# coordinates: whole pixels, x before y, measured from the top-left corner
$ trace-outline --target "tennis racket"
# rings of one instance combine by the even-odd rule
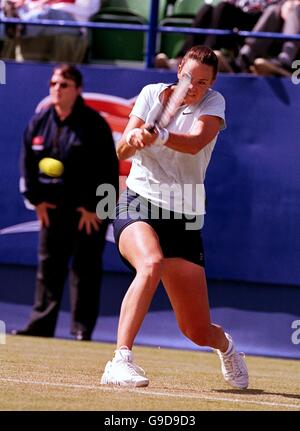
[[[188,91],[191,82],[191,78],[190,74],[185,73],[180,79],[166,104],[159,113],[154,122],[148,129],[149,132],[153,132],[156,128],[161,129],[167,127],[171,120],[182,103]]]

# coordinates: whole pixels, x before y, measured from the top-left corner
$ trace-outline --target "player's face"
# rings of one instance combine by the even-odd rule
[[[59,70],[54,72],[51,78],[50,85],[50,92],[51,102],[55,105],[60,107],[61,109],[66,110],[71,109],[80,93],[80,88],[78,88],[73,80],[67,79],[63,77]]]
[[[189,73],[191,76],[191,83],[187,94],[184,100],[184,104],[190,105],[199,102],[203,97],[208,89],[214,82],[213,70],[212,66],[200,63],[194,60],[188,59],[183,65],[179,65],[178,72],[178,79],[180,79],[184,74]]]

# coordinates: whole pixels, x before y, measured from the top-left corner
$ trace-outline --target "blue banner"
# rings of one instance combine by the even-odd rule
[[[239,76],[220,76],[214,87],[223,94],[227,103],[227,129],[221,133],[208,170],[206,182],[207,200],[207,214],[203,233],[205,244],[208,277],[217,279],[297,285],[300,281],[300,212],[299,121],[300,87],[286,79]],[[0,85],[0,230],[0,263],[36,264],[37,228],[34,212],[26,210],[18,190],[19,172],[19,155],[23,131],[38,105],[48,94],[48,83],[53,66],[46,64],[22,64],[6,63],[6,85]],[[156,82],[173,82],[176,78],[175,73],[152,70],[139,70],[94,66],[83,66],[85,100],[105,116],[111,125],[117,140],[124,127],[134,99],[145,84]],[[126,271],[109,236],[105,253],[104,263],[107,270]]]

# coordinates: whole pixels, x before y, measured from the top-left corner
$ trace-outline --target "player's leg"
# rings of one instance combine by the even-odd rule
[[[117,347],[113,360],[108,362],[101,380],[101,384],[111,384],[127,386],[147,386],[149,381],[144,375],[143,370],[133,363],[132,347],[135,338],[146,314],[161,277],[161,273],[163,257],[157,236],[151,226],[144,222],[139,221],[131,224],[122,231],[119,241],[119,249],[122,255],[136,270],[136,275],[129,288],[122,302],[118,328]]]
[[[218,325],[211,322],[210,315],[205,273],[204,268],[196,264],[181,258],[169,258],[164,260],[162,275],[162,281],[166,290],[175,313],[178,324],[182,332],[196,344],[201,345],[209,346],[216,350],[221,360],[222,370],[225,380],[233,386],[239,388],[246,388],[248,385],[248,374],[246,366],[240,354],[236,352],[232,338]]]
[[[212,323],[211,322],[208,297],[204,267],[180,258],[169,258],[164,260],[162,279],[165,288],[175,313],[179,327],[184,334],[194,342],[199,345],[203,345],[226,351],[228,345],[228,341],[221,327]]]
[[[158,238],[151,226],[144,222],[136,222],[125,228],[120,237],[119,248],[122,255],[136,270],[136,275],[128,290],[122,302],[118,331],[118,336],[117,347],[125,345],[131,350],[136,335],[146,314],[161,277],[161,272],[163,257]]]

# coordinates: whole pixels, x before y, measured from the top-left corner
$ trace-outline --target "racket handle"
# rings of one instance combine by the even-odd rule
[[[149,125],[146,130],[150,133],[154,133],[155,129],[158,134],[157,140],[157,144],[161,145],[165,145],[169,137],[169,131],[165,128],[161,128],[156,124],[152,124],[154,125]]]
[[[152,126],[151,123],[146,129],[149,133],[153,133],[157,128],[155,122]]]

